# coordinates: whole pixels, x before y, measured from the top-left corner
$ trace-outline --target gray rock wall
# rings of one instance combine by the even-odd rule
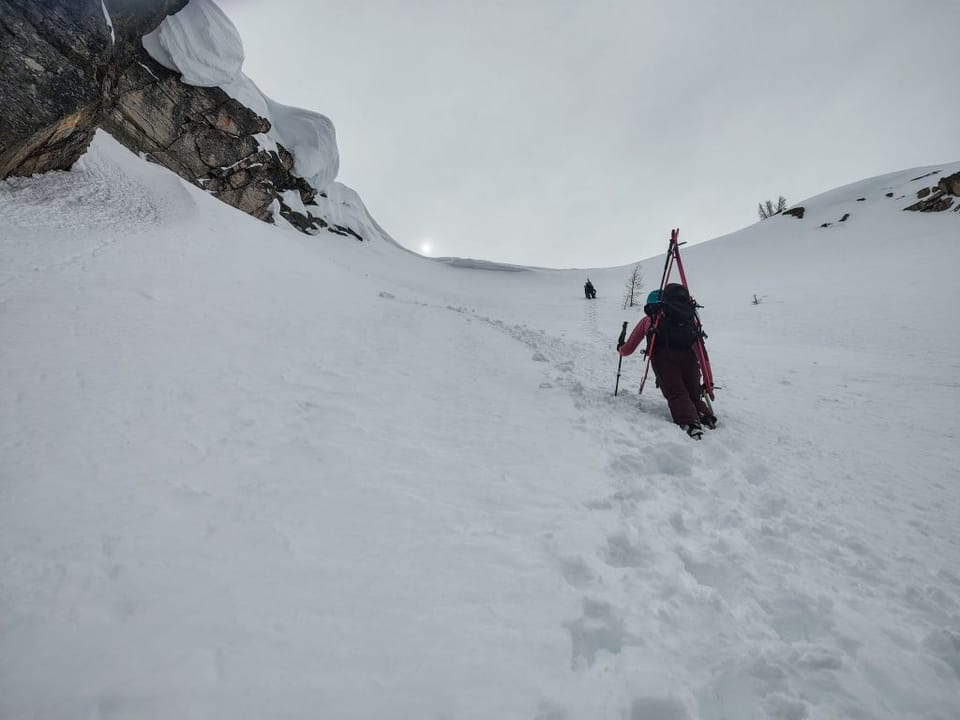
[[[112,98],[102,117],[103,127],[121,142],[210,192],[222,200],[262,220],[272,221],[271,205],[287,190],[295,190],[305,204],[312,203],[317,192],[302,179],[292,174],[294,159],[282,146],[276,154],[262,149],[254,136],[270,130],[270,123],[217,88],[197,87],[180,82],[179,75],[156,63],[141,49],[116,75]],[[304,231],[320,227],[301,216],[287,218]]]
[[[95,130],[103,76],[112,51],[112,43],[99,0],[51,0],[47,2],[24,0],[0,0],[0,162],[0,178],[12,175],[27,175],[51,169],[68,169],[87,148]]]
[[[297,212],[282,201],[285,192],[296,191],[302,206],[312,206],[317,192],[304,179],[293,175],[294,159],[286,149],[264,151],[254,136],[269,131],[269,122],[216,88],[195,87],[180,82],[180,76],[155,62],[142,47],[141,37],[156,28],[166,16],[183,8],[189,0],[106,0],[115,40],[104,16],[100,0],[0,0],[0,178],[70,168],[88,147],[97,128],[101,126],[131,150],[143,154],[228,203],[260,219],[272,222],[274,206],[293,225],[305,232],[338,227],[310,213]],[[361,237],[346,227],[340,231]]]
[[[940,212],[954,208],[955,198],[960,197],[960,173],[956,173],[947,177],[941,178],[936,185],[923,188],[917,192],[917,197],[920,201],[903,209],[910,211],[929,212]],[[960,212],[960,204],[955,209]],[[938,170],[931,174],[939,174]]]

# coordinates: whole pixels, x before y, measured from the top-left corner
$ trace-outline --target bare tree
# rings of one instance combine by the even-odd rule
[[[783,196],[779,196],[778,201],[775,206],[772,201],[768,200],[758,205],[758,213],[761,220],[766,219],[782,212],[787,206],[787,201]]]
[[[624,309],[643,304],[641,300],[642,279],[641,264],[636,264],[633,268],[626,284],[626,292],[624,302]]]

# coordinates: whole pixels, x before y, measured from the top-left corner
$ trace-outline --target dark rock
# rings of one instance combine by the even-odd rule
[[[313,234],[321,229],[326,228],[328,224],[322,219],[293,210],[282,201],[280,201],[280,214],[292,225],[301,231],[309,234]]]
[[[314,200],[316,192],[305,180],[292,174],[295,158],[280,145],[275,152],[262,149],[254,136],[270,131],[270,123],[218,88],[198,87],[182,83],[178,74],[161,66],[140,49],[116,75],[116,94],[103,120],[104,128],[132,150],[147,153],[152,159],[210,192],[220,199],[262,220],[272,219],[272,204],[287,190],[296,190],[306,205]],[[312,217],[296,213],[281,202],[281,214],[302,231],[319,231],[320,227]]]
[[[166,16],[174,14],[180,10],[188,4],[188,0],[103,0],[110,14],[116,37],[118,43],[127,43],[133,45],[139,45],[142,36],[156,29]]]
[[[952,207],[954,202],[953,198],[948,196],[941,190],[937,190],[928,198],[903,209],[908,211],[931,212],[938,212],[947,210]]]
[[[860,202],[865,201],[866,198],[862,197],[856,199],[858,200],[856,201]]]
[[[275,208],[294,226],[311,234],[325,229],[362,239],[355,231],[293,209],[281,200],[286,192],[296,191],[302,204],[316,207],[317,190],[293,173],[295,158],[282,145],[264,149],[255,136],[269,132],[271,123],[217,88],[194,87],[181,82],[180,75],[156,63],[142,47],[142,37],[187,4],[188,0],[105,0],[116,39],[112,40],[100,0],[0,0],[0,97],[5,105],[0,118],[0,178],[70,168],[88,147],[97,128],[102,126],[126,147],[167,168],[232,205],[260,219],[272,221]]]
[[[0,178],[70,167],[87,148],[95,130],[101,78],[110,55],[112,43],[99,0],[0,0],[0,95],[4,105],[0,120]]]
[[[922,200],[909,206],[904,210],[926,212],[939,212],[948,210],[954,206],[954,196],[960,196],[960,172],[940,179],[937,185],[930,188],[924,188],[917,192],[917,197]]]
[[[893,192],[890,192],[886,193],[886,195],[887,198],[891,198],[895,195],[894,194]]]
[[[850,216],[850,214],[849,213],[845,213],[841,218],[839,222],[845,222]]]
[[[99,0],[0,0],[0,95],[5,109],[0,118],[0,179],[13,175],[27,175],[54,169],[69,169],[86,150],[99,123],[103,101],[109,90],[115,59],[140,42],[141,35],[155,28],[167,14],[185,7],[187,0],[112,0],[107,2],[116,38],[114,43]]]
[[[339,226],[339,225],[335,226],[345,231],[349,235],[355,239],[359,241],[363,241],[363,238],[356,232],[351,228],[344,226]]]
[[[930,172],[912,179],[909,181],[912,182],[929,177],[933,175],[939,174],[940,170],[935,170]]]
[[[792,208],[783,212],[784,215],[790,215],[800,219],[804,218],[805,208],[802,206],[797,206],[799,207]]]
[[[86,152],[95,132],[96,105],[88,105],[71,114],[63,117],[52,125],[43,128],[26,138],[21,138],[18,144],[3,149],[0,153],[0,178],[14,175],[27,176],[52,170],[69,168]]]
[[[960,196],[960,172],[954,174],[941,179],[938,183],[939,188],[946,193],[956,196]]]
[[[344,226],[335,224],[326,228],[328,232],[344,236],[351,236],[358,240],[362,241],[364,239],[351,228]]]
[[[829,222],[825,222],[820,225],[821,228],[826,228],[831,226],[833,224]]]

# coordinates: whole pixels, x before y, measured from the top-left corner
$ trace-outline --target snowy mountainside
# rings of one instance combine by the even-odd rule
[[[776,217],[717,240],[683,248],[684,263],[706,324],[717,380],[720,427],[696,444],[670,424],[664,401],[652,389],[637,397],[642,361],[624,359],[620,395],[613,397],[616,335],[640,311],[621,308],[628,268],[552,270],[419,258],[377,234],[369,244],[264,225],[128,153],[102,132],[77,169],[0,183],[0,377],[0,718],[204,718],[405,717],[672,720],[763,718],[953,718],[960,703],[960,498],[957,485],[959,337],[947,320],[958,298],[951,269],[960,259],[957,213],[902,213],[918,170],[857,183],[805,201],[805,218]],[[658,282],[663,258],[642,261],[647,290]],[[600,292],[596,302],[582,299],[587,275]]]

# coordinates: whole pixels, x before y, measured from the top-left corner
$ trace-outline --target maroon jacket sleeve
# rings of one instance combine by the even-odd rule
[[[648,316],[644,316],[631,333],[629,337],[619,350],[620,356],[629,356],[636,350],[640,343],[644,338],[651,324],[651,320]]]

